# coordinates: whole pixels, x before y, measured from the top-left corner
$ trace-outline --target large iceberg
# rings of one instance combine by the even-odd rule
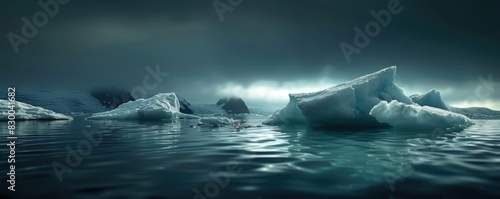
[[[150,98],[146,99],[138,99],[134,101],[130,101],[122,104],[115,109],[108,111],[94,114],[86,119],[98,119],[121,120],[157,120],[174,121],[178,119],[180,111],[180,106],[179,102],[175,93],[159,93]]]
[[[71,120],[73,117],[68,116],[46,109],[28,104],[22,102],[16,101],[14,105],[14,109],[15,113],[13,115],[15,116],[15,120]],[[12,109],[8,107],[12,104],[7,100],[0,100],[0,120],[8,120],[9,113],[7,112]]]
[[[370,112],[370,115],[375,117],[379,122],[388,124],[395,128],[402,129],[435,129],[439,128],[443,129],[450,128],[457,128],[462,129],[474,124],[470,119],[463,115],[437,108],[428,106],[420,106],[416,104],[406,104],[395,101],[389,103],[385,101],[382,101],[374,107]]]
[[[397,66],[392,66],[371,74],[363,76],[353,80],[318,92],[299,94],[289,94],[290,100],[286,107],[274,113],[272,117],[264,122],[264,124],[271,125],[306,123],[313,127],[370,127],[387,126],[386,124],[380,123],[373,117],[369,113],[373,107],[382,101],[390,101],[395,100],[407,104],[413,104],[412,100],[403,93],[403,90],[394,83]]]
[[[379,127],[387,127],[392,126],[398,128],[404,128],[409,127],[421,129],[422,128],[433,128],[466,127],[473,124],[471,120],[463,115],[447,111],[448,107],[442,102],[439,91],[433,90],[422,96],[417,95],[413,96],[413,100],[405,95],[402,89],[394,83],[397,66],[392,66],[379,71],[327,89],[318,92],[298,94],[289,94],[290,100],[285,107],[277,111],[267,120],[262,123],[272,125],[306,124],[314,128],[356,128]],[[415,102],[419,103],[426,106],[421,106]]]

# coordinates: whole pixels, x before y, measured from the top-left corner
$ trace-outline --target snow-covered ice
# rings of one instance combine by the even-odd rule
[[[405,104],[394,100],[389,103],[385,101],[382,101],[378,104],[370,111],[370,115],[376,118],[379,122],[388,124],[395,128],[404,129],[435,129],[440,128],[444,129],[449,128],[457,128],[462,129],[474,124],[470,119],[463,115],[441,109],[428,106],[422,106],[415,104]]]
[[[200,123],[208,125],[230,125],[235,123],[235,120],[231,119],[232,118],[222,117],[204,117],[200,118]]]
[[[15,116],[15,120],[71,120],[73,117],[68,116],[46,109],[28,104],[22,102],[16,101],[14,106]],[[8,100],[0,100],[0,120],[8,120],[9,102]]]
[[[84,90],[76,90],[62,89],[50,90],[38,89],[22,88],[21,86],[20,91],[16,93],[16,100],[36,106],[51,110],[56,112],[70,115],[74,113],[94,113],[106,111],[107,109],[99,103],[99,101],[90,95],[88,91]]]
[[[159,120],[174,121],[179,118],[179,111],[180,105],[175,93],[159,93],[147,99],[139,99],[122,104],[115,109],[108,111],[100,113],[96,113],[86,119],[98,119],[121,120]]]
[[[412,100],[404,94],[402,89],[395,84],[394,80],[396,76],[396,66],[392,66],[371,74],[363,76],[353,80],[318,92],[299,94],[289,94],[290,101],[283,109],[279,110],[272,115],[270,119],[264,121],[264,124],[271,125],[306,123],[311,126],[316,127],[356,127],[379,126],[385,126],[376,121],[369,113],[373,106],[383,101],[390,101],[395,100],[407,104],[413,104]]]
[[[182,113],[179,113],[179,118],[182,119],[200,119],[200,117],[195,115]]]

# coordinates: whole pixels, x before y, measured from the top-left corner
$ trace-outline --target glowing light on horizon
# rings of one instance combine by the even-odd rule
[[[306,81],[288,82],[281,83],[274,81],[258,81],[253,83],[248,86],[244,86],[240,84],[230,82],[218,87],[216,93],[217,95],[222,96],[234,95],[246,99],[254,101],[282,102],[287,102],[289,98],[288,95],[291,93],[303,93],[319,91],[336,85],[338,84],[328,80],[321,80],[317,82]]]
[[[489,100],[485,100],[481,101],[475,100],[477,101],[466,101],[451,103],[450,105],[454,107],[464,108],[471,107],[484,107],[496,110],[500,110],[500,105],[498,102],[498,101]]]

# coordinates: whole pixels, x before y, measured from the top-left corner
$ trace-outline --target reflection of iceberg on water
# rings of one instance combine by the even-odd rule
[[[402,124],[409,124],[413,123],[412,128],[434,128],[465,127],[473,123],[467,117],[444,110],[434,109],[427,107],[422,107],[412,101],[409,97],[404,94],[403,90],[394,83],[397,66],[392,66],[371,74],[363,76],[353,80],[318,92],[298,94],[289,94],[290,100],[287,106],[275,112],[264,124],[273,125],[283,125],[304,124],[316,128],[356,128],[377,127],[398,126]],[[388,121],[394,117],[398,117],[398,122]],[[390,102],[396,101],[385,106],[382,102]],[[377,110],[372,110],[378,103]]]

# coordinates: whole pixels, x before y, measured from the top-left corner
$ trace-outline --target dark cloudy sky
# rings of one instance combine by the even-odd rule
[[[20,1],[5,1],[0,8],[1,34],[5,36],[0,41],[1,62],[0,85],[16,85],[22,88],[32,87],[45,88],[65,87],[78,89],[96,86],[116,86],[128,89],[140,84],[147,73],[145,67],[160,65],[161,70],[171,74],[151,93],[173,91],[190,100],[212,102],[225,95],[236,94],[250,101],[281,101],[287,98],[286,93],[318,90],[393,65],[398,65],[397,83],[403,87],[406,93],[425,92],[433,88],[438,89],[449,103],[457,105],[480,105],[500,109],[500,88],[498,83],[493,87],[482,84],[478,77],[488,80],[489,74],[494,82],[500,82],[500,2],[493,0],[464,0],[444,1],[422,0],[399,0],[403,10],[393,17],[388,26],[383,28],[359,54],[353,54],[351,63],[347,62],[339,46],[342,41],[354,45],[354,26],[364,28],[365,24],[374,20],[369,11],[387,9],[388,0],[244,0],[231,11],[224,13],[224,21],[220,20],[211,0],[167,0],[163,1],[97,0],[72,0],[65,5],[60,5],[58,13],[48,21],[28,43],[19,45],[19,52],[15,53],[7,35],[11,32],[22,36],[23,16],[32,21],[32,16],[42,9],[36,1]],[[475,92],[480,87],[479,96]]]

